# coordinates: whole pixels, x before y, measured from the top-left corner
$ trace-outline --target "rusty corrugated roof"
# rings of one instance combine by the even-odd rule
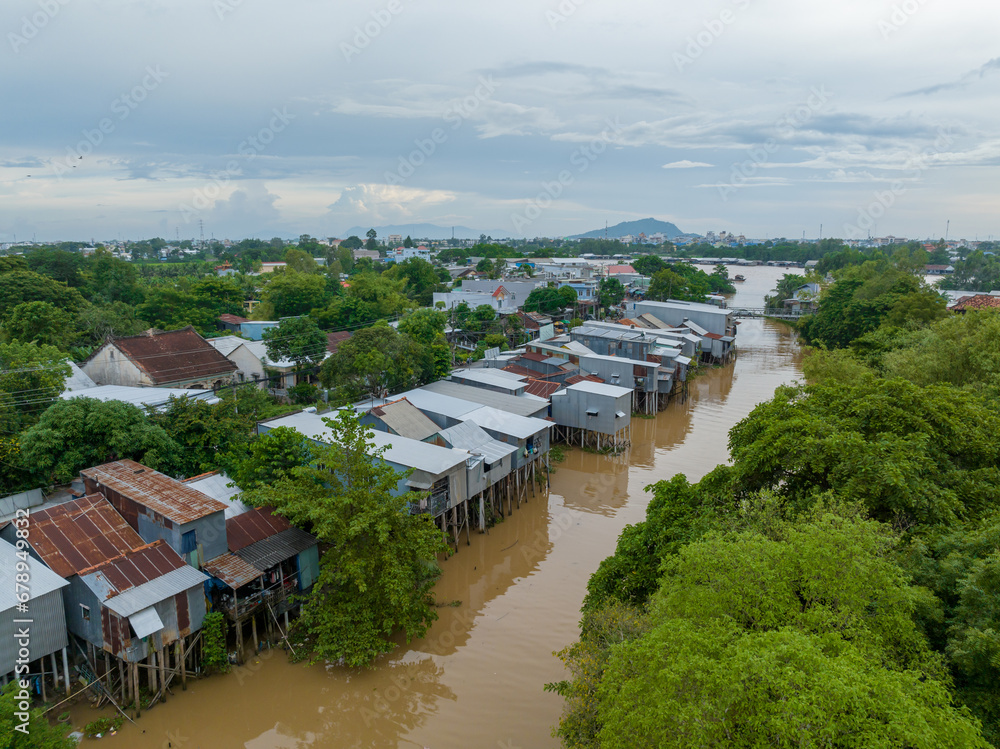
[[[327,351],[333,354],[337,353],[340,344],[352,337],[352,333],[345,331],[340,331],[338,332],[329,332],[326,334],[327,338]]]
[[[953,311],[965,311],[971,309],[991,309],[1000,308],[1000,297],[994,296],[987,294],[980,294],[971,296],[963,297],[954,305],[950,309]]]
[[[238,551],[252,544],[270,537],[289,529],[290,525],[284,518],[275,515],[267,508],[256,508],[250,511],[231,518],[226,521],[227,540],[229,549],[234,552]]]
[[[224,313],[219,316],[219,320],[225,323],[232,324],[240,324],[244,322],[249,322],[248,318],[228,313]]]
[[[101,487],[106,487],[178,524],[184,524],[213,513],[225,511],[226,505],[181,482],[131,460],[122,460],[79,471],[81,475],[96,482],[100,491]]]
[[[145,584],[186,565],[179,555],[164,540],[158,540],[152,543],[127,552],[115,558],[90,568],[78,571],[81,576],[94,574],[98,575],[106,581],[108,587],[105,598],[109,598]]]
[[[548,399],[551,395],[562,387],[558,382],[546,381],[539,379],[532,379],[528,381],[528,385],[525,392],[529,394]]]
[[[203,569],[214,577],[220,580],[234,590],[260,577],[264,573],[232,553],[227,553],[203,564]]]
[[[605,381],[601,378],[594,375],[574,375],[566,379],[566,385],[573,385],[582,382],[591,382],[603,384]]]
[[[145,545],[141,538],[102,495],[94,494],[30,514],[29,537],[32,546],[44,563],[60,576],[65,578]]]
[[[237,369],[237,365],[229,360],[213,347],[191,327],[191,325],[179,330],[160,332],[149,331],[141,335],[115,339],[106,345],[114,346],[150,377],[156,385],[228,375]]]

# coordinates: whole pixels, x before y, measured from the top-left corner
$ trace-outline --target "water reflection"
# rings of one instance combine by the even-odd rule
[[[566,460],[558,464],[553,478],[554,486],[563,497],[565,507],[572,510],[609,516],[613,514],[627,503],[629,498],[629,464],[631,457],[630,450],[616,456],[595,454],[574,448],[565,450]],[[655,421],[633,420],[633,428],[638,421],[651,424]]]

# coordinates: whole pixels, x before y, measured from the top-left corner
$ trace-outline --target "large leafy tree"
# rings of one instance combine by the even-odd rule
[[[49,277],[25,270],[15,270],[10,272],[0,273],[0,318],[4,318],[18,305],[25,302],[47,302],[62,310],[74,312],[84,306],[85,302],[79,291]]]
[[[322,275],[302,273],[290,269],[283,272],[275,272],[267,282],[264,292],[265,299],[271,306],[276,317],[286,317],[306,314],[315,308],[323,308],[327,299],[326,282]]]
[[[338,402],[351,402],[370,396],[378,397],[412,388],[433,378],[434,364],[430,351],[405,334],[401,334],[383,321],[371,327],[360,330],[348,340],[341,343],[336,354],[325,360],[320,373],[320,379],[325,388],[335,389]]]
[[[58,401],[48,408],[35,425],[23,433],[21,440],[22,462],[37,475],[39,481],[47,484],[52,482],[67,483],[75,477],[80,469],[119,459],[134,459],[154,469],[168,468],[177,460],[178,446],[163,428],[152,423],[139,408],[121,401],[99,401],[88,397]]]
[[[620,304],[624,299],[626,292],[624,285],[617,278],[605,278],[600,281],[598,289],[599,301],[602,307],[608,307]]]
[[[407,296],[422,307],[429,307],[433,300],[433,293],[443,288],[441,280],[438,276],[433,265],[420,258],[411,258],[396,264],[385,272],[384,276],[396,280],[401,280],[405,282],[404,290]]]
[[[273,362],[287,360],[295,363],[297,370],[316,365],[323,360],[326,354],[327,340],[326,334],[319,328],[315,320],[306,315],[294,318],[285,318],[275,327],[265,331],[263,335],[269,359]]]
[[[745,529],[713,533],[686,545],[665,560],[662,585],[645,617],[616,602],[585,617],[584,641],[563,653],[575,679],[552,686],[570,699],[559,732],[568,746],[656,747],[721,746],[988,746],[967,711],[953,706],[941,661],[928,649],[912,618],[920,598],[892,557],[896,539],[887,526],[863,518],[859,508],[848,505],[820,506],[797,521],[784,521],[765,497],[762,506],[740,520]]]
[[[279,479],[292,477],[292,469],[310,464],[316,456],[315,443],[290,427],[276,427],[253,441],[245,452],[238,452],[231,457],[229,474],[236,486],[245,491],[263,487],[276,483]]]
[[[71,370],[64,353],[52,346],[16,341],[0,344],[0,431],[8,434],[14,434],[35,422],[38,416],[63,392],[65,380]]]
[[[68,349],[77,339],[73,315],[48,302],[35,301],[22,303],[13,308],[0,326],[0,335],[6,342],[17,341],[55,347],[64,350]]]
[[[667,267],[667,265],[659,256],[653,255],[644,255],[632,261],[631,265],[635,271],[646,277],[652,277],[658,272]]]
[[[543,314],[550,315],[555,314],[567,305],[564,297],[559,294],[558,290],[552,287],[541,287],[531,291],[525,300],[522,309],[526,312],[539,312]]]
[[[933,524],[979,515],[1000,502],[1000,471],[996,468],[1000,446],[1000,416],[976,395],[944,386],[921,388],[906,381],[868,378],[856,383],[831,382],[812,386],[779,388],[774,400],[759,406],[730,432],[730,449],[734,464],[731,474],[736,493],[743,494],[771,488],[795,506],[809,506],[819,492],[831,490],[864,502],[874,517],[887,521]]]
[[[441,533],[428,514],[410,514],[409,506],[419,498],[414,492],[397,493],[401,475],[379,458],[384,450],[373,447],[370,429],[360,424],[352,409],[343,409],[335,419],[324,419],[333,436],[333,444],[317,444],[314,459],[306,466],[288,469],[275,482],[243,494],[252,503],[271,506],[294,524],[315,534],[328,548],[321,561],[319,575],[311,595],[305,600],[296,626],[314,661],[325,659],[353,666],[367,665],[397,646],[392,638],[401,633],[407,640],[424,635],[436,617],[431,590],[440,572],[435,556],[447,550]]]
[[[420,309],[413,312],[400,321],[398,328],[399,332],[408,336],[414,341],[428,350],[433,360],[433,379],[440,379],[446,376],[450,370],[451,360],[451,350],[445,336],[445,330],[447,323],[447,313],[442,311],[427,309]]]

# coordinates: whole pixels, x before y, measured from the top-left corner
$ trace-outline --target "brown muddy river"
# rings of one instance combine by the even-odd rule
[[[623,526],[642,520],[649,497],[643,488],[680,472],[695,481],[727,457],[727,431],[782,384],[801,377],[800,354],[793,335],[783,324],[749,319],[739,327],[739,359],[729,368],[704,371],[693,381],[687,402],[676,401],[654,419],[633,419],[632,448],[616,459],[571,449],[554,474],[549,496],[539,495],[486,535],[473,534],[472,543],[447,561],[435,594],[440,602],[461,602],[440,608],[440,617],[425,639],[402,645],[370,671],[289,664],[282,650],[266,651],[232,674],[201,680],[143,715],[138,723],[100,741],[107,747],[191,749],[198,748],[301,749],[316,747],[393,747],[541,749],[560,745],[550,734],[562,711],[562,698],[542,691],[543,684],[564,678],[563,666],[552,654],[574,641],[586,582],[601,560],[612,553]],[[731,268],[747,277],[730,307],[757,307],[785,269]],[[97,716],[89,707],[76,707],[73,718],[78,727]]]

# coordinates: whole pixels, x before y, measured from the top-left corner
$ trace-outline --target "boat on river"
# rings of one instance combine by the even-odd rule
[[[733,280],[736,282],[743,282],[746,280],[745,276],[738,274],[734,276]]]

